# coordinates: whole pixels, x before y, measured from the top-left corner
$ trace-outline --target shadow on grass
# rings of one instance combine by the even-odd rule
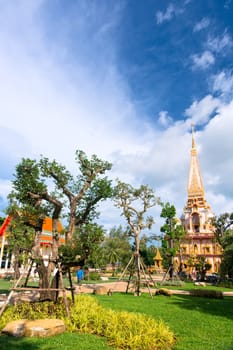
[[[10,289],[0,289],[0,295],[3,294],[7,294],[8,295],[10,291],[8,290]]]
[[[35,337],[25,338],[27,337],[17,338],[13,337],[4,335],[0,335],[0,349],[3,350],[52,350],[62,349],[71,350],[114,350],[114,348],[107,345],[106,339],[92,335],[88,334],[64,333],[59,335],[45,338],[39,338]]]
[[[33,342],[30,339],[26,338],[17,338],[9,336],[4,335],[0,335],[0,349],[3,350],[16,350],[14,349],[21,350],[36,350],[40,349],[40,345]]]
[[[225,297],[222,299],[217,299],[204,297],[182,296],[180,295],[172,302],[182,308],[189,310],[197,310],[201,312],[210,314],[210,315],[223,317],[228,319],[233,320],[233,312],[232,314],[233,306],[233,297]]]

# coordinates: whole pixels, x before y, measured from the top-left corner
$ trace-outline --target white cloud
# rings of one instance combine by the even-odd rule
[[[198,55],[199,54],[195,54],[191,56],[191,58],[193,62],[193,68],[207,69],[207,68],[215,63],[215,58],[213,54],[209,51],[204,51],[204,52]]]
[[[160,111],[159,113],[159,117],[158,122],[161,126],[165,127],[165,128],[169,126],[172,122],[173,121],[171,117],[169,116],[167,111]]]
[[[220,106],[220,100],[210,95],[208,95],[199,101],[194,101],[190,107],[185,110],[185,115],[191,118],[194,123],[198,125],[202,125],[208,122],[209,118],[213,112],[215,112],[218,107]]]
[[[214,51],[212,52],[220,53],[224,54],[224,49],[231,48],[233,45],[232,39],[230,35],[226,32],[224,32],[221,36],[211,37],[209,37],[206,44],[209,50]]]
[[[232,72],[228,71],[223,71],[218,74],[213,76],[212,79],[212,88],[214,92],[220,92],[223,94],[232,94],[233,88],[233,77]]]
[[[202,17],[202,20],[196,23],[193,29],[193,32],[198,32],[208,27],[210,23],[210,22],[209,18],[204,17],[203,19]]]
[[[179,14],[183,13],[184,10],[180,8],[176,7],[171,3],[170,3],[164,12],[160,11],[158,11],[156,12],[156,16],[157,24],[161,24],[166,21],[169,21],[174,17]]]
[[[1,148],[0,157],[1,162],[0,177],[0,197],[5,198],[9,190],[9,170],[3,175],[10,162],[10,169],[22,157],[37,157],[41,154],[65,164],[72,172],[74,168],[74,151],[81,148],[89,154],[95,154],[112,162],[114,166],[109,176],[114,179],[118,177],[134,186],[146,184],[154,188],[163,201],[169,201],[176,205],[179,216],[186,202],[186,185],[188,174],[191,139],[190,127],[191,119],[198,125],[205,124],[205,128],[195,135],[200,149],[201,168],[210,204],[220,211],[219,199],[225,209],[229,194],[228,188],[232,188],[232,132],[233,105],[229,103],[224,106],[221,101],[210,95],[195,101],[185,111],[187,119],[174,122],[173,116],[164,111],[159,112],[159,121],[166,129],[156,129],[154,121],[150,124],[141,118],[130,96],[127,82],[117,69],[114,42],[111,38],[119,23],[120,9],[113,6],[111,13],[99,9],[97,23],[89,16],[73,9],[74,14],[67,19],[62,17],[61,23],[53,24],[45,29],[41,21],[43,9],[47,2],[35,2],[42,5],[26,6],[27,1],[22,1],[26,8],[18,7],[13,12],[10,5],[0,5],[0,94],[1,98],[0,111],[0,144]],[[109,202],[105,206],[100,219],[108,228],[122,221],[120,216]],[[171,19],[177,12],[171,5],[169,11],[161,14],[160,21]],[[215,83],[215,88],[224,89],[224,76]],[[78,26],[78,37],[76,42],[71,34],[74,26]],[[211,58],[206,59],[199,57],[199,65],[204,62],[211,64]],[[90,8],[83,1],[83,5],[89,11],[95,12],[96,8]],[[217,109],[219,114],[209,119]],[[97,34],[92,37],[89,32]]]

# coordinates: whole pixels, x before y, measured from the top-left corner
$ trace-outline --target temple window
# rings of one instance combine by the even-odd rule
[[[200,230],[200,219],[199,214],[195,213],[192,215],[192,223],[194,232],[199,232]]]

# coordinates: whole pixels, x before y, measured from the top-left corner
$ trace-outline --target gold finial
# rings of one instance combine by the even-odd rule
[[[194,128],[195,124],[193,123],[191,123],[192,133],[192,148],[196,148],[194,136]]]

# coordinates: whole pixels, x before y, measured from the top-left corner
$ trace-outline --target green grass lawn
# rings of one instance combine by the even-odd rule
[[[228,297],[221,299],[213,299],[194,297],[183,295],[173,295],[172,297],[156,296],[152,300],[148,294],[144,294],[139,297],[135,297],[129,294],[115,294],[111,297],[103,296],[96,296],[102,305],[117,310],[125,310],[135,312],[143,313],[151,316],[158,320],[159,319],[163,320],[175,334],[177,338],[177,343],[174,349],[179,350],[233,350],[233,297]]]
[[[202,289],[215,290],[224,292],[228,292],[233,291],[233,288],[219,286],[217,285],[206,284],[206,287],[203,287],[194,285],[194,282],[185,282],[183,286],[174,286],[170,285],[168,286],[164,285],[160,285],[158,282],[158,288],[165,288],[173,290],[183,290],[187,291],[197,289]]]
[[[104,307],[116,310],[123,310],[141,313],[149,315],[157,320],[163,320],[170,328],[176,336],[177,340],[174,350],[233,350],[233,297],[226,297],[223,299],[211,299],[207,298],[193,297],[186,295],[173,295],[172,297],[158,296],[151,298],[148,293],[143,293],[140,297],[136,297],[131,294],[119,293],[115,293],[111,296],[93,296],[93,298],[97,298]],[[111,349],[104,340],[91,335],[68,334],[64,334],[59,336],[43,339],[31,338],[16,339],[11,337],[0,336],[0,350],[11,350],[15,349],[24,350],[56,350],[58,346],[64,350],[104,350]],[[0,293],[6,293],[13,284],[9,281],[0,280]],[[187,284],[182,289],[193,289],[193,284]],[[212,287],[218,290],[223,290],[222,288]],[[171,288],[176,289],[173,285]]]
[[[108,346],[104,338],[99,338],[93,335],[81,334],[71,334],[65,333],[63,334],[46,338],[18,338],[6,336],[0,336],[0,349],[3,350],[113,350],[113,348]]]

